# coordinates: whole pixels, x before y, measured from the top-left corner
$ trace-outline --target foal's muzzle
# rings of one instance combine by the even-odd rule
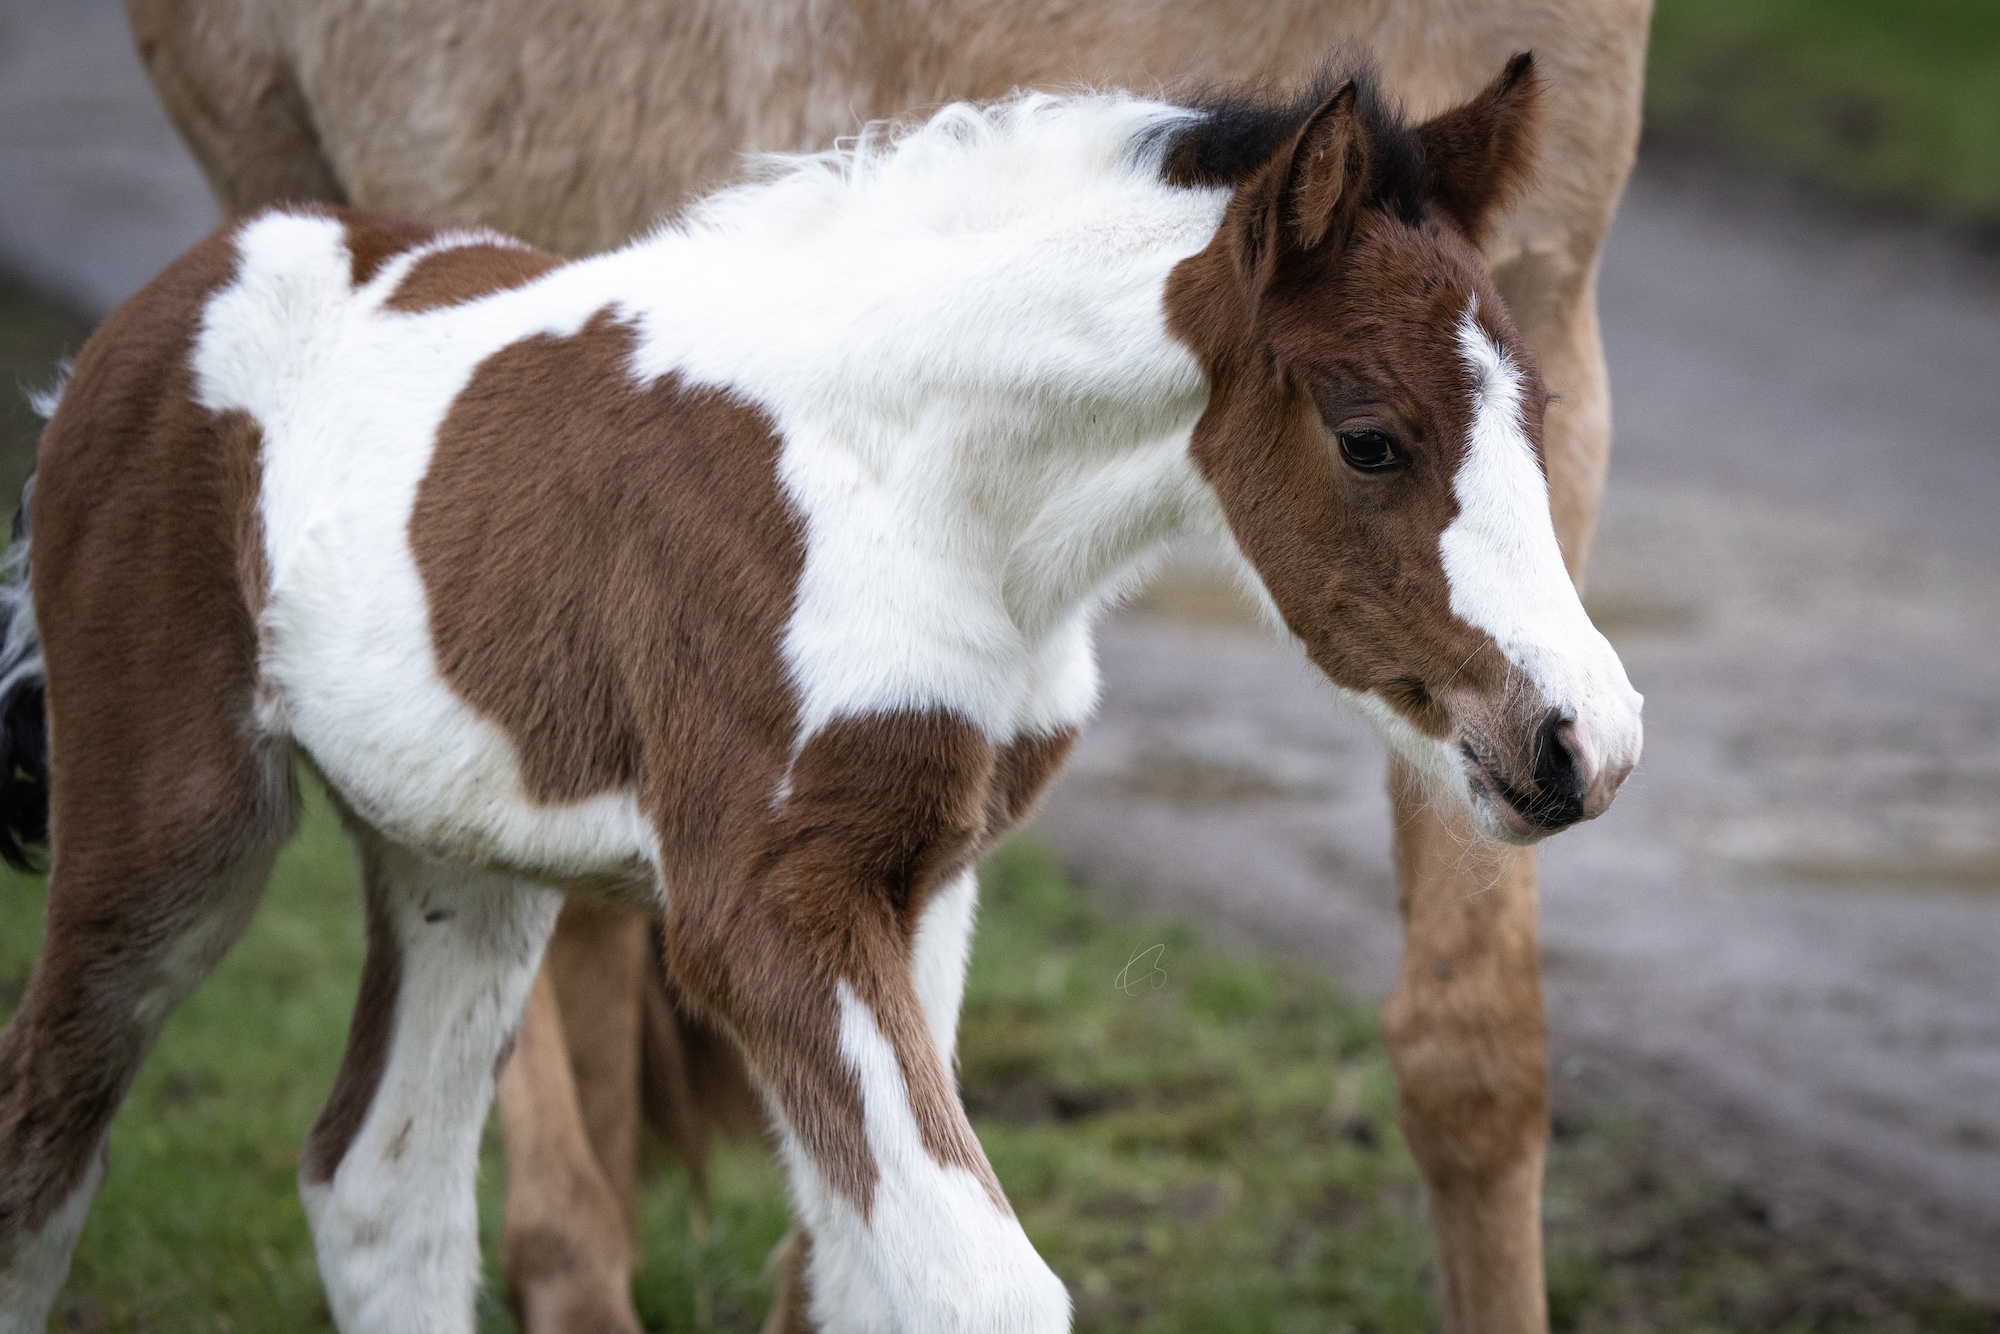
[[[1486,763],[1468,741],[1460,745],[1468,767],[1468,781],[1474,788],[1483,788],[1512,832],[1528,838],[1557,832],[1585,818],[1588,781],[1576,749],[1574,725],[1552,710],[1535,731],[1525,788],[1506,781],[1499,766]]]
[[[1469,736],[1459,742],[1465,777],[1475,803],[1484,804],[1510,841],[1533,842],[1603,812],[1636,760],[1636,746],[1614,745],[1606,755],[1581,735],[1577,721],[1552,708],[1531,728],[1520,751],[1505,751]]]

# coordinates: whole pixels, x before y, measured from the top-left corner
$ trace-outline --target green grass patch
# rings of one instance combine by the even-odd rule
[[[1418,1331],[1437,1328],[1432,1253],[1416,1171],[1395,1124],[1392,1086],[1372,1012],[1342,995],[1316,967],[1284,957],[1219,950],[1186,925],[1144,924],[1076,891],[1035,843],[1018,841],[990,858],[961,1034],[962,1085],[981,1137],[1033,1241],[1071,1287],[1082,1332]],[[112,1131],[112,1169],[83,1237],[54,1328],[111,1331],[307,1331],[329,1326],[293,1181],[298,1147],[335,1074],[363,949],[354,867],[323,800],[316,796],[248,935],[167,1029]],[[1785,1331],[1789,1334],[2000,1330],[2000,1313],[1933,1290],[1899,1286],[1831,1242],[1778,1229],[1751,1199],[1698,1175],[1629,1120],[1601,1114],[1558,1126],[1549,1185],[1551,1305],[1561,1331]],[[684,1174],[658,1172],[641,1201],[645,1256],[634,1294],[648,1329],[756,1331],[770,1296],[764,1261],[787,1224],[783,1181],[764,1147],[722,1146],[712,1169],[712,1218],[698,1243]],[[40,935],[41,882],[15,875],[0,883],[0,1015],[17,1003]],[[489,1133],[479,1189],[487,1255],[494,1255],[503,1170],[497,1136]],[[490,1272],[480,1322],[487,1334],[513,1330]]]
[[[1716,146],[1860,198],[1896,205],[1953,223],[2000,224],[2000,4],[1987,0],[1657,0],[1649,61],[1646,111],[1649,128]]]

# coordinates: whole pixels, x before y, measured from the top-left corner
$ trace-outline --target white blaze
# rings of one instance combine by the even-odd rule
[[[1522,376],[1501,347],[1477,324],[1476,306],[1469,306],[1459,326],[1459,344],[1474,385],[1474,407],[1465,456],[1453,483],[1459,513],[1439,539],[1453,614],[1489,635],[1508,660],[1536,685],[1550,706],[1574,718],[1586,767],[1617,765],[1636,759],[1640,739],[1639,703],[1613,648],[1589,620],[1564,565],[1551,518],[1546,480],[1522,422]]]

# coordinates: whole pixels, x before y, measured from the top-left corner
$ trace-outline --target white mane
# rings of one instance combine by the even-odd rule
[[[920,122],[876,121],[824,152],[755,154],[746,159],[750,179],[706,197],[668,227],[687,233],[780,233],[823,225],[835,214],[877,215],[886,224],[937,231],[981,230],[1005,224],[1057,201],[1111,186],[1158,186],[1167,130],[1200,114],[1187,108],[1122,92],[1083,92],[1060,95],[1025,91],[992,103],[950,103]]]

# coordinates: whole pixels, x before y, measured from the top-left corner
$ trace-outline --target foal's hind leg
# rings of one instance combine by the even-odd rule
[[[300,1166],[300,1184],[331,1309],[340,1328],[370,1334],[470,1334],[480,1274],[475,1191],[479,1142],[497,1077],[559,907],[559,895],[515,880],[438,862],[358,828],[367,904],[368,953],[346,1053],[333,1093],[311,1132]]]
[[[245,753],[229,761],[161,749],[156,756],[119,752],[109,769],[94,772],[74,741],[87,723],[58,738],[57,836],[44,941],[29,988],[0,1039],[0,1334],[39,1332],[63,1283],[92,1198],[106,1173],[108,1126],[166,1018],[191,994],[240,935],[259,901],[278,848],[290,827],[295,801],[288,770],[279,759]],[[161,790],[135,791],[148,774]]]

